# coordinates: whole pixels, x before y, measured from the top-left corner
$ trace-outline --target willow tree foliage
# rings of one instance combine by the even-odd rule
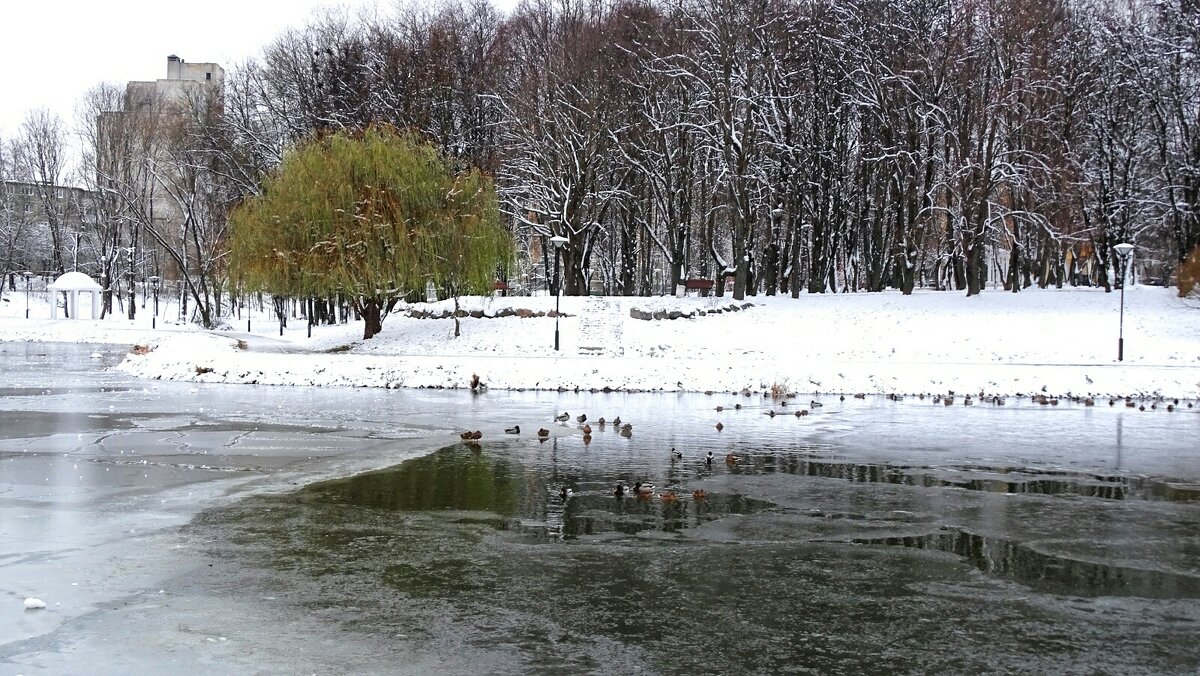
[[[287,154],[265,183],[261,194],[248,199],[231,214],[232,256],[246,288],[289,296],[345,296],[365,321],[365,340],[380,332],[382,320],[400,298],[433,283],[453,295],[490,291],[497,267],[509,258],[511,243],[500,221],[492,180],[477,170],[457,171],[448,159],[415,135],[384,126],[373,126],[363,132],[341,132],[314,138]]]

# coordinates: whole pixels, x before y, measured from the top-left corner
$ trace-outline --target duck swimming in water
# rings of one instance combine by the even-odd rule
[[[537,437],[544,438],[549,437],[550,431],[544,428],[540,428],[537,433]]]
[[[623,484],[618,483],[613,493],[614,497],[619,499],[624,497],[626,493],[626,490]]]
[[[711,468],[712,463],[714,458],[713,454],[710,450],[705,457],[705,462],[707,466]]]
[[[678,451],[673,447],[671,449],[671,456],[673,460],[682,459],[684,453]]]
[[[504,429],[506,433],[511,434],[520,434],[520,430],[519,425],[515,425],[512,427]]]

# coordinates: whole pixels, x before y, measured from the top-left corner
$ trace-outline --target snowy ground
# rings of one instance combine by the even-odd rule
[[[1125,292],[1125,361],[1117,362],[1119,295],[1096,289],[1032,290],[1014,294],[991,290],[971,299],[959,293],[919,292],[908,298],[896,293],[747,298],[754,305],[732,312],[730,298],[562,298],[561,351],[554,351],[554,317],[490,317],[508,308],[546,312],[554,309],[553,297],[471,298],[462,300],[463,310],[480,310],[490,318],[463,318],[461,338],[453,338],[453,319],[410,319],[406,309],[441,312],[453,303],[420,304],[399,311],[385,321],[382,334],[362,342],[362,323],[315,327],[309,339],[303,319],[292,320],[280,339],[278,325],[266,313],[252,317],[253,334],[232,331],[206,332],[160,318],[157,330],[150,330],[150,312],[141,311],[137,320],[51,321],[46,300],[34,297],[27,321],[23,294],[7,294],[0,306],[0,341],[53,341],[151,345],[150,354],[129,356],[118,368],[141,377],[193,381],[301,385],[388,387],[466,387],[474,373],[492,388],[726,391],[782,389],[798,393],[856,393],[985,392],[989,394],[1034,393],[1200,397],[1200,304],[1177,298],[1173,289],[1138,287]],[[631,310],[693,312],[693,318],[645,320],[630,317]],[[231,323],[245,330],[245,319]]]

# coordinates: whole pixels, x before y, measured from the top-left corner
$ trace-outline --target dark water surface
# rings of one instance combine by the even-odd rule
[[[417,654],[449,671],[611,673],[927,673],[931,672],[1194,673],[1200,668],[1200,465],[1187,437],[1197,430],[1197,414],[1154,414],[1079,407],[935,408],[928,401],[832,400],[803,418],[760,415],[774,403],[761,400],[739,411],[714,412],[726,396],[570,395],[557,409],[616,413],[637,423],[629,437],[596,425],[586,443],[578,424],[549,424],[553,403],[543,407],[541,420],[518,419],[526,435],[504,436],[493,421],[480,444],[455,444],[391,468],[311,485],[291,494],[256,498],[202,516],[195,528],[227,543],[259,585],[292,597],[332,626],[373,639],[400,655]],[[615,484],[655,483],[651,499],[615,498]],[[517,394],[487,395],[499,411]],[[546,442],[528,437],[540,424],[553,431]]]
[[[935,405],[930,399],[847,399],[807,394],[786,405],[763,396],[347,390],[139,382],[105,368],[120,360],[121,352],[83,347],[0,344],[0,671],[7,673],[1087,673],[1195,674],[1200,664],[1200,410],[1062,404],[1050,408],[1012,397],[1004,407]],[[44,614],[9,612],[34,591],[51,605]],[[654,483],[649,499],[614,498],[613,487]],[[619,416],[634,425],[627,435],[596,419]],[[478,444],[450,443],[464,429],[483,432]],[[574,416],[586,413],[594,432],[586,439]],[[571,423],[552,422],[565,409]]]

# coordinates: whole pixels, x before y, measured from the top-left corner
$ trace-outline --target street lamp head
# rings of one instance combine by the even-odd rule
[[[1133,250],[1135,248],[1133,244],[1125,242],[1126,243],[1119,243],[1112,248],[1123,261]]]
[[[33,275],[35,274],[31,271],[26,270],[21,272],[20,275],[27,281],[29,281]]]
[[[549,240],[553,246],[557,249],[562,249],[560,248],[569,242],[569,238],[565,236],[561,235],[555,235]]]
[[[160,281],[161,281],[160,277],[156,276],[151,276],[146,280],[149,282],[151,289],[156,290],[159,288]]]

